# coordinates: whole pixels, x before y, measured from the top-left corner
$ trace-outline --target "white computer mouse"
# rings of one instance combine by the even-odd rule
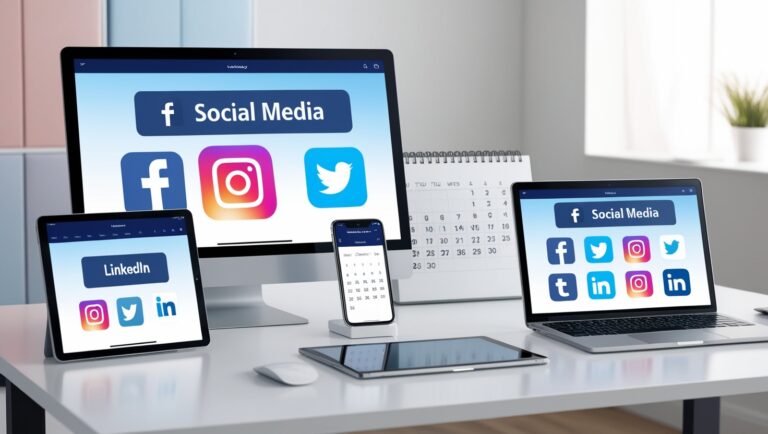
[[[261,375],[268,377],[276,381],[287,385],[296,386],[311,384],[318,378],[318,373],[315,368],[305,363],[297,362],[289,362],[285,363],[278,363],[270,364],[254,368],[254,371]]]

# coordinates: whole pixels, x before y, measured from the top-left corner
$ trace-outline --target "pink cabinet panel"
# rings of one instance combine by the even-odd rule
[[[23,116],[22,112],[23,102],[22,51],[21,0],[1,0],[0,5],[0,59],[3,59],[2,73],[0,77],[0,122],[0,147],[10,147],[17,148],[23,146]]]
[[[64,46],[102,46],[103,2],[94,0],[23,0],[23,42],[24,56],[23,60],[24,82],[24,128],[26,145],[40,147],[65,146],[65,136],[59,53]],[[2,0],[4,5],[9,0]]]

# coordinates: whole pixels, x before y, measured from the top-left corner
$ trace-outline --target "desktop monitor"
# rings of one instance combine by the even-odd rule
[[[264,304],[261,291],[262,284],[336,279],[331,240],[331,222],[338,219],[379,218],[385,225],[393,279],[409,275],[410,238],[393,60],[388,50],[208,49],[166,48],[109,48],[65,48],[61,53],[70,180],[74,212],[104,212],[188,208],[194,215],[210,327],[217,328],[306,323],[306,319]]]

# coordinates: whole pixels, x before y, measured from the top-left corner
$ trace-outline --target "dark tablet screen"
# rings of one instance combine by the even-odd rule
[[[485,337],[469,337],[463,338],[347,345],[311,348],[305,350],[333,361],[359,373],[365,373],[478,365],[519,361],[542,357],[528,351]]]

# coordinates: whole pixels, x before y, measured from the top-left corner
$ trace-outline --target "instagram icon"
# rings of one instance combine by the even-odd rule
[[[642,297],[650,297],[653,293],[653,285],[650,272],[646,271],[630,271],[625,274],[627,290],[628,295],[633,298]]]
[[[79,307],[82,328],[86,331],[101,330],[106,330],[109,326],[109,320],[107,306],[106,302],[103,300],[90,300],[80,302]]]
[[[255,145],[245,145],[243,146],[214,146],[203,149],[199,156],[199,167],[202,197],[204,210],[209,217],[220,220],[235,219],[264,219],[273,215],[277,205],[273,169],[271,157],[265,148]]]
[[[650,259],[650,246],[648,237],[644,236],[628,236],[623,238],[623,246],[625,261],[629,263],[637,263],[648,262]]]

